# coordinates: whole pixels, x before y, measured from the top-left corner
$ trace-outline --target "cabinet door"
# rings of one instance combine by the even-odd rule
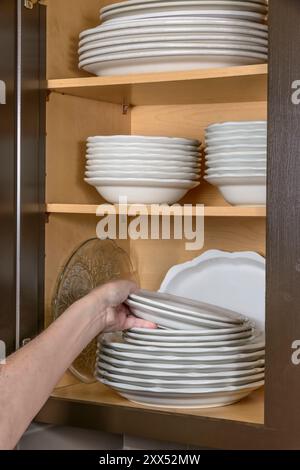
[[[3,0],[0,4],[0,52],[1,56],[0,69],[0,149],[1,158],[0,185],[0,295],[1,301],[0,324],[0,339],[5,341],[8,353],[19,347],[23,340],[36,334],[39,328],[39,319],[42,313],[44,241],[44,148],[43,141],[45,120],[44,115],[45,96],[43,91],[44,61],[44,8],[36,5],[31,9],[26,8],[24,0]]]
[[[16,229],[15,212],[15,118],[15,46],[16,14],[15,3],[10,0],[3,0],[0,4],[0,87],[0,154],[1,158],[0,185],[0,294],[1,301],[0,320],[0,339],[5,342],[8,351],[14,350],[15,342],[16,325],[15,306],[15,233]]]

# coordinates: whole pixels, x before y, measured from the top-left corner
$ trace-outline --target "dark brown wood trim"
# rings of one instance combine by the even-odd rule
[[[300,35],[300,2],[296,0],[270,0],[270,7],[269,109],[268,168],[268,204],[267,227],[267,299],[266,402],[266,425],[285,431],[285,442],[300,430],[300,366],[293,365],[291,358],[292,354],[292,343],[296,340],[300,340],[300,105],[296,106],[291,101],[293,80],[300,80],[300,57],[299,53]],[[300,439],[297,447],[300,448]]]

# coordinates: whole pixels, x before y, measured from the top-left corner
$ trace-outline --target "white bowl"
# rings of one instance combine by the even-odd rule
[[[218,154],[226,152],[238,153],[242,153],[247,152],[245,153],[256,152],[266,152],[267,150],[267,144],[250,144],[252,143],[246,144],[247,143],[243,144],[232,144],[216,145],[212,145],[205,148],[205,151],[207,155],[214,154]]]
[[[183,198],[188,191],[197,187],[200,183],[189,180],[173,180],[167,179],[163,180],[145,179],[136,179],[130,178],[122,180],[121,185],[119,180],[108,178],[90,178],[84,180],[90,185],[95,186],[100,195],[109,202],[115,204],[119,203],[121,197],[126,197],[129,204],[139,203],[142,204],[172,204]]]
[[[267,121],[228,121],[221,123],[216,123],[211,125],[206,128],[206,133],[213,134],[211,133],[222,132],[251,132],[260,129],[263,131],[267,131]]]
[[[207,169],[205,173],[209,176],[220,176],[235,175],[239,176],[240,175],[248,175],[246,176],[258,175],[265,176],[266,174],[266,169],[252,168],[242,167],[234,169],[230,168],[223,167],[219,168],[215,168]]]
[[[133,186],[145,188],[152,187],[161,187],[162,185],[165,187],[190,189],[198,186],[200,184],[191,180],[184,180],[165,178],[167,179],[141,178],[124,178],[122,181],[122,186]],[[84,181],[93,186],[105,185],[114,186],[118,186],[120,182],[119,179],[112,178],[106,177],[98,177],[96,178],[85,178]]]
[[[233,150],[229,150],[224,152],[210,152],[206,154],[206,161],[210,163],[216,160],[257,160],[261,159],[266,161],[267,157],[267,149],[266,149],[262,151],[251,151],[251,149],[246,151],[237,151]]]
[[[129,204],[174,204],[183,198],[188,191],[188,189],[176,188],[163,188],[165,187],[157,188],[147,188],[147,192],[142,188],[138,188],[134,186],[130,187],[128,186],[124,187],[120,186],[119,187],[113,186],[101,186],[96,188],[100,195],[107,201],[114,204],[118,204],[121,197],[126,197]]]
[[[211,148],[215,147],[219,147],[221,145],[247,145],[251,146],[256,145],[267,145],[267,139],[266,135],[262,135],[264,136],[255,136],[249,137],[251,136],[245,137],[240,136],[238,137],[234,136],[234,137],[230,136],[214,137],[207,137],[206,140],[206,144]]]
[[[102,178],[100,177],[118,179],[121,181],[125,178],[151,178],[159,180],[169,178],[169,179],[190,180],[199,180],[200,175],[193,172],[184,173],[182,172],[176,172],[172,173],[170,172],[166,173],[162,172],[144,171],[125,171],[121,170],[99,171],[90,170],[85,172],[85,176],[88,178]]]
[[[109,160],[111,159],[105,160],[87,159],[86,166],[87,168],[96,169],[117,169],[121,168],[124,169],[126,168],[143,170],[144,169],[150,169],[157,170],[159,167],[159,171],[197,171],[197,169],[201,168],[201,164],[196,162],[176,161],[169,161],[153,160],[149,161],[145,160]]]
[[[87,160],[100,162],[104,160],[115,161],[123,161],[123,165],[127,160],[137,160],[140,162],[149,162],[156,161],[159,157],[159,159],[163,164],[166,162],[173,162],[175,163],[180,162],[184,163],[188,162],[192,164],[198,164],[200,160],[199,154],[196,156],[188,155],[181,155],[176,153],[172,153],[163,155],[154,154],[150,153],[122,154],[108,155],[96,153],[91,153],[86,155]]]
[[[93,144],[97,143],[106,144],[117,144],[121,145],[128,144],[132,145],[137,144],[154,144],[159,145],[163,144],[181,146],[194,146],[198,147],[200,143],[198,140],[194,139],[181,138],[173,137],[149,136],[131,135],[112,135],[110,136],[92,136],[88,137],[87,142]]]
[[[206,163],[209,168],[224,169],[239,169],[243,168],[256,169],[254,168],[261,169],[266,169],[267,164],[266,159],[259,159],[261,160],[253,159],[242,160],[238,159],[222,159],[218,160],[208,161]]]
[[[185,155],[190,155],[194,157],[199,156],[199,151],[197,147],[193,146],[162,145],[150,144],[131,145],[125,144],[121,145],[111,144],[103,145],[105,144],[87,144],[87,153],[96,153],[110,155],[119,154],[123,155],[138,154],[144,154],[148,155],[150,154],[166,155],[170,155],[175,154],[184,156]]]
[[[218,187],[224,198],[227,202],[233,205],[252,206],[262,206],[266,205],[266,177],[261,176],[243,177],[234,176],[216,177],[206,176],[205,180],[211,184]]]
[[[244,138],[263,137],[267,138],[267,129],[262,127],[245,128],[241,128],[241,127],[235,130],[229,127],[228,129],[208,131],[205,131],[205,133],[206,139],[211,138],[227,138],[232,137],[230,138],[240,137]]]
[[[187,174],[198,175],[200,172],[201,166],[195,167],[186,167],[166,166],[162,166],[158,167],[146,165],[127,165],[129,164],[123,165],[94,165],[86,164],[86,171],[99,171],[114,172],[112,171],[122,172],[126,171],[127,172],[158,172],[158,169],[160,174],[165,174],[165,177],[167,177],[169,173],[183,174]]]

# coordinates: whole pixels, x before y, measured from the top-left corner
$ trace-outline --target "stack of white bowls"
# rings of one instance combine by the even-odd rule
[[[243,121],[241,122],[227,122],[220,124],[216,124],[209,126],[206,130],[206,181],[218,187],[226,201],[233,205],[247,205],[258,206],[266,204],[266,176],[267,154],[267,121]]]
[[[97,136],[88,138],[87,147],[85,181],[96,188],[100,195],[109,202],[116,204],[120,202],[120,198],[127,198],[127,203],[160,204],[165,203],[170,204],[178,202],[189,190],[199,186],[201,164],[199,150],[200,142],[196,140],[180,138],[137,136],[131,135],[123,136]]]
[[[265,22],[267,11],[267,0],[171,0],[167,1],[151,0],[130,0],[105,6],[101,11],[102,25],[85,31],[80,34],[79,51],[79,67],[96,75],[107,75],[186,70],[263,63],[267,61],[268,47],[268,28]]]
[[[150,405],[169,407],[197,408],[222,406],[237,402],[264,384],[264,338],[244,316],[222,308],[173,296],[168,294],[141,291],[128,299],[127,303],[135,316],[158,323],[159,329],[135,329],[127,331],[123,336],[109,335],[99,338],[95,374],[99,381],[115,390],[121,395],[132,401]]]

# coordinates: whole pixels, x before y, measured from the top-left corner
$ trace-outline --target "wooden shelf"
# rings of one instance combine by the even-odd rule
[[[263,434],[264,426],[264,393],[262,389],[255,392],[236,404],[219,408],[203,409],[169,409],[136,404],[127,400],[108,388],[98,383],[91,384],[76,384],[56,389],[36,418],[37,422],[59,425],[72,426],[94,429],[121,434],[137,435],[146,438],[189,444],[203,447],[227,449],[259,449],[268,446],[269,442]]]
[[[264,424],[264,395],[263,390],[259,390],[241,401],[233,405],[216,408],[200,409],[177,409],[173,411],[175,414],[198,416],[235,421],[259,424]],[[96,404],[101,404],[145,410],[151,410],[150,406],[135,404],[122,397],[111,389],[99,383],[87,384],[80,383],[56,389],[53,393],[51,397],[61,398]],[[168,410],[160,407],[161,412],[165,411],[172,412],[172,410]]]
[[[141,74],[111,77],[88,77],[64,79],[52,79],[48,81],[47,86],[48,90],[64,94],[96,100],[129,105],[170,104],[187,104],[233,102],[267,101],[267,64],[259,64],[257,65],[243,66],[204,70],[177,72]]]
[[[204,212],[206,217],[266,217],[266,208],[262,207],[222,206],[218,207],[205,207]],[[47,204],[46,208],[46,212],[50,214],[77,214],[96,215],[96,211],[99,206],[86,204],[54,204]],[[117,214],[127,214],[126,206],[114,206]],[[146,206],[146,211],[139,214],[143,215],[148,215],[150,206]],[[196,208],[192,208],[192,215],[196,215]],[[130,206],[134,208],[134,205]]]

